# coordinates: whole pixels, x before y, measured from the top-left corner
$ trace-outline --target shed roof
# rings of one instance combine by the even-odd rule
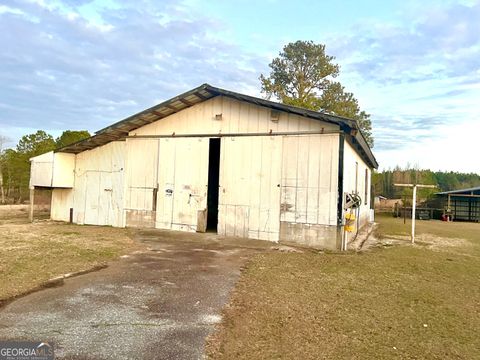
[[[112,141],[123,140],[128,136],[129,132],[146,125],[154,122],[187,108],[217,96],[223,96],[269,108],[335,124],[339,125],[342,130],[350,133],[350,129],[359,130],[351,136],[352,141],[357,150],[364,160],[374,168],[378,168],[378,164],[360,129],[356,120],[329,114],[324,112],[319,112],[275,102],[215,87],[208,84],[204,84],[200,86],[145,110],[124,119],[98,131],[91,137],[61,148],[54,150],[57,152],[78,153],[104,145]]]
[[[436,194],[438,195],[446,195],[451,194],[451,195],[455,194],[459,194],[476,192],[480,192],[480,185],[479,187],[475,187],[463,189],[454,190],[450,191],[440,192]]]

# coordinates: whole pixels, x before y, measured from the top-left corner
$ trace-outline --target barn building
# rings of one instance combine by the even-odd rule
[[[354,120],[281,104],[245,95],[205,84],[98,131],[90,138],[31,159],[31,188],[52,188],[51,219],[81,224],[106,225],[117,227],[146,227],[193,232],[212,231],[224,236],[280,241],[336,250],[343,247],[345,215],[348,211],[349,194],[357,194],[357,224],[359,228],[369,221],[371,172],[378,164]]]

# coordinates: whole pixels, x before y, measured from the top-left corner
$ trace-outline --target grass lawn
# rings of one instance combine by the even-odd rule
[[[409,223],[403,225],[403,220],[380,216],[377,236],[385,246],[380,245],[360,253],[326,254],[317,252],[293,253],[270,252],[255,256],[244,271],[224,315],[224,320],[207,344],[208,356],[216,359],[480,359],[480,224],[466,223],[444,223],[437,221],[421,221],[417,222],[418,245],[409,245]],[[394,242],[387,242],[391,235]]]
[[[133,241],[130,230],[107,227],[84,226],[42,221],[31,224],[27,222],[26,215],[12,217],[4,213],[0,213],[0,305],[3,300],[26,292],[40,285],[51,278],[68,273],[86,270],[104,263],[132,250],[140,245]]]

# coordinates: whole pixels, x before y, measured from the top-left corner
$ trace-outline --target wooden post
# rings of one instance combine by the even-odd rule
[[[448,194],[447,211],[447,220],[450,221],[454,219],[452,219],[453,217],[453,212],[451,210],[451,196],[452,195]]]
[[[34,189],[36,189],[32,186],[31,188],[30,186],[30,198],[29,215],[29,221],[32,222],[33,222],[34,208]]]

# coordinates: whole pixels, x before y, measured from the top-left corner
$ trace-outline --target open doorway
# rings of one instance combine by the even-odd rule
[[[209,141],[209,159],[208,182],[207,207],[207,231],[213,232],[217,232],[218,216],[219,190],[220,157],[220,145],[221,143],[220,138],[211,138]]]

